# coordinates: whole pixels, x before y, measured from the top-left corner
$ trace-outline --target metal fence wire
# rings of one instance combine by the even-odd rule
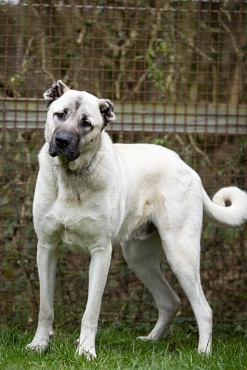
[[[0,208],[0,319],[2,323],[31,323],[36,322],[39,296],[36,257],[36,238],[32,224],[32,200],[38,168],[37,155],[43,143],[46,108],[42,95],[56,80],[61,79],[71,88],[87,91],[99,97],[111,99],[114,103],[117,120],[106,128],[114,142],[148,142],[166,146],[178,152],[184,161],[198,172],[210,197],[222,186],[235,185],[247,190],[246,142],[247,134],[247,1],[128,0],[100,0],[6,1],[0,0],[0,55],[1,141],[0,174],[1,189]],[[234,324],[241,330],[246,325],[247,309],[247,226],[234,229],[220,229],[205,221],[202,234],[201,271],[203,289],[214,311],[215,319],[224,324]],[[157,312],[152,298],[124,263],[120,248],[116,246],[104,295],[100,318],[101,322],[153,322],[156,318]],[[55,309],[57,322],[63,324],[78,323],[86,304],[87,288],[88,256],[61,250],[58,268]],[[176,320],[182,322],[194,316],[165,259],[162,263],[165,275],[183,300]]]

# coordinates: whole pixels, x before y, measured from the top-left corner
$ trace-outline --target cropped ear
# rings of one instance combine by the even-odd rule
[[[113,104],[110,100],[106,99],[99,99],[99,105],[100,111],[104,120],[104,125],[103,129],[107,124],[109,122],[113,122],[116,118],[116,117],[114,113]]]
[[[70,89],[60,80],[59,80],[49,88],[43,95],[44,99],[48,102],[47,107],[55,100],[56,100],[64,94],[64,93],[69,91]]]

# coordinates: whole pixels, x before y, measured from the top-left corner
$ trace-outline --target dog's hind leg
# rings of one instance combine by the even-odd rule
[[[196,223],[196,221],[191,214],[191,219],[184,223],[182,227],[175,225],[174,228],[170,227],[165,233],[160,232],[161,238],[163,241],[164,250],[168,261],[174,273],[178,279],[183,289],[189,300],[195,315],[197,321],[199,332],[199,337],[198,352],[210,353],[211,349],[212,333],[212,311],[206,300],[201,286],[200,275],[200,227],[193,227]]]
[[[145,240],[133,240],[121,243],[122,248],[125,259],[129,266],[141,281],[147,288],[153,296],[158,308],[158,319],[156,324],[147,337],[140,337],[140,339],[149,340],[158,340],[170,325],[178,309],[180,302],[180,300],[163,276],[161,270],[161,260],[164,255],[159,235],[156,231]]]

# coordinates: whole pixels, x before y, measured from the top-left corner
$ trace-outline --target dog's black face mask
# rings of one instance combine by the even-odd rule
[[[107,124],[114,121],[116,117],[113,110],[113,103],[107,99],[100,99],[86,92],[71,90],[60,80],[44,93],[44,97],[48,104],[48,118],[51,124],[48,128],[47,133],[46,140],[49,144],[49,154],[53,157],[59,156],[70,161],[75,161],[80,155],[83,148],[90,151],[99,140],[102,132]],[[55,103],[60,99],[60,103]],[[54,132],[51,131],[56,127]],[[53,119],[53,126],[51,121]]]
[[[57,127],[54,132],[49,146],[49,154],[53,157],[60,155],[64,156],[68,161],[73,161],[77,159],[80,155],[80,150],[79,146],[80,142],[80,134],[74,127],[70,128],[70,130],[63,128],[61,128]]]

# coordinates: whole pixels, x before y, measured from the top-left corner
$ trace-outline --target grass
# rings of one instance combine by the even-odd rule
[[[232,332],[220,331],[215,334],[213,342],[213,352],[211,356],[200,355],[196,352],[197,338],[197,334],[192,331],[184,331],[181,326],[177,325],[166,339],[156,343],[144,342],[135,339],[138,334],[125,329],[107,328],[101,331],[97,338],[97,349],[98,357],[93,361],[89,362],[82,357],[75,355],[74,341],[78,336],[78,332],[71,335],[60,332],[56,334],[51,343],[49,349],[45,354],[41,354],[24,349],[26,345],[32,338],[34,332],[28,331],[24,331],[17,328],[5,328],[1,331],[0,338],[0,370],[27,370],[32,369],[61,370],[66,369],[75,370],[79,369],[122,370],[142,369],[147,370],[156,370],[167,369],[171,370],[190,369],[196,370],[207,369],[221,369],[238,370],[247,369],[247,345],[246,334],[242,331]]]

